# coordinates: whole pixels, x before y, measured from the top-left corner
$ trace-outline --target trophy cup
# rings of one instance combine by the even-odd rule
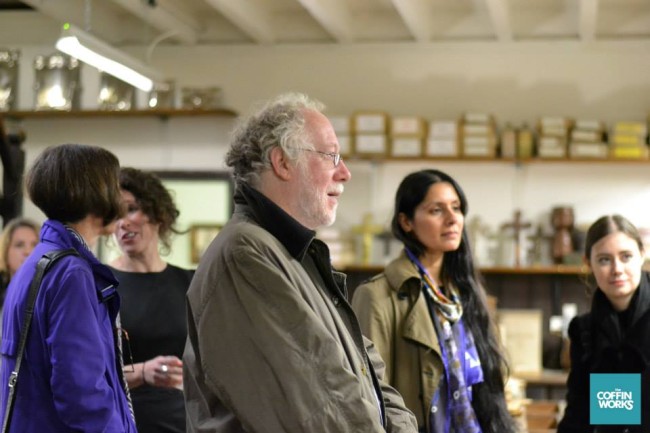
[[[18,50],[0,49],[0,111],[7,111],[15,109],[16,99],[16,95],[18,88],[18,60],[20,56],[20,52]]]
[[[39,55],[34,59],[35,77],[35,93],[36,97],[35,106],[35,110],[53,110],[68,111],[79,108],[80,90],[80,64],[77,59],[57,53],[47,56]]]
[[[100,76],[100,89],[98,99],[99,108],[103,110],[114,111],[125,111],[130,110],[135,107],[135,88],[129,84],[109,74],[102,72]]]
[[[153,89],[149,92],[147,106],[150,109],[171,109],[175,107],[175,84],[171,81],[167,81],[162,83],[156,83]]]

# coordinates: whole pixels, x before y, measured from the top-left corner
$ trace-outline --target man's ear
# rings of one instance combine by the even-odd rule
[[[276,146],[271,150],[270,159],[272,168],[275,175],[282,180],[286,181],[291,178],[291,171],[293,163],[288,159],[286,155],[280,147]]]

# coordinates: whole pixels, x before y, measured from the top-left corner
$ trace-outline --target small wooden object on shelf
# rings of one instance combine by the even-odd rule
[[[515,267],[521,267],[521,232],[524,230],[532,227],[531,222],[522,222],[522,214],[521,210],[516,210],[514,214],[514,219],[512,222],[503,224],[501,227],[503,229],[512,229],[513,233],[514,242],[515,250]]]
[[[371,263],[373,244],[374,237],[385,231],[385,229],[383,225],[373,223],[373,217],[371,213],[365,213],[362,224],[352,227],[353,234],[360,235],[362,243],[361,262],[364,265],[368,265]]]
[[[549,242],[554,239],[554,236],[546,234],[543,227],[540,223],[533,235],[528,236],[528,240],[530,241],[530,246],[528,252],[528,264],[534,266],[539,266],[551,260],[547,258]]]
[[[552,255],[554,263],[559,264],[563,263],[563,258],[565,256],[573,251],[573,243],[571,235],[571,231],[574,223],[574,215],[573,208],[564,206],[552,208],[551,221],[555,231],[553,242]]]

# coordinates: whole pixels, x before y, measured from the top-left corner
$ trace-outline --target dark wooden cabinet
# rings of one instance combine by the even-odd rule
[[[551,315],[562,315],[562,304],[571,303],[577,304],[578,315],[588,311],[590,304],[590,291],[587,280],[588,275],[584,269],[579,267],[557,265],[559,266],[520,268],[486,268],[481,270],[484,279],[487,292],[497,298],[497,308],[529,308],[542,309],[546,329],[548,324]]]

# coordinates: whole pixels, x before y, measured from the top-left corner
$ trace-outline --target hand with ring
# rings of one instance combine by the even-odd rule
[[[177,356],[158,356],[150,360],[149,360],[144,363],[144,378],[145,383],[151,386],[170,388],[181,388],[183,378],[182,373],[183,363]]]

